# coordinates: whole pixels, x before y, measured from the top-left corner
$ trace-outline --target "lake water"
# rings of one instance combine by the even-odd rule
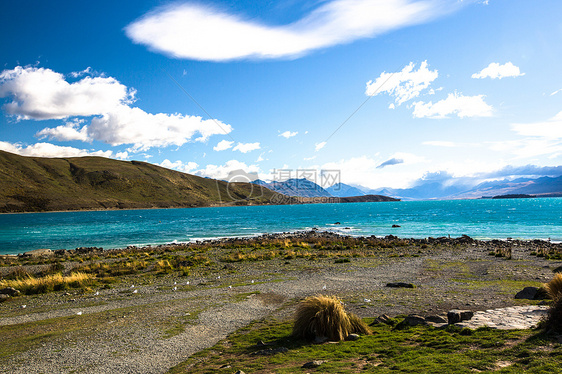
[[[186,242],[208,238],[243,236],[318,228],[356,235],[368,235],[385,236],[391,234],[406,238],[418,238],[446,236],[456,237],[465,234],[477,239],[505,239],[509,237],[524,239],[549,239],[562,242],[562,198],[535,198],[527,199],[425,201],[267,206],[167,209],[15,214],[0,214],[0,254],[19,253],[38,248],[63,249],[73,249],[79,247],[121,248],[130,245],[160,244],[174,242]],[[401,228],[391,228],[394,223]]]

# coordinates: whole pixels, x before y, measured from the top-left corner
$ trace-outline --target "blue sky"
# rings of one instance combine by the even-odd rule
[[[0,149],[28,156],[61,157],[95,155],[128,160],[142,160],[194,174],[225,179],[231,170],[244,169],[266,179],[276,178],[280,169],[290,170],[296,177],[298,169],[341,170],[341,182],[369,187],[407,187],[423,179],[438,178],[446,182],[553,175],[562,163],[562,75],[559,67],[562,56],[562,3],[555,1],[483,0],[465,1],[426,0],[226,1],[184,2],[150,1],[44,2],[4,0],[0,17],[1,47],[0,60]]]

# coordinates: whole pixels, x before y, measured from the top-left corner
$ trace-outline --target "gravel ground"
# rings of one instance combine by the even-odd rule
[[[479,310],[525,304],[513,298],[515,292],[526,286],[548,281],[552,276],[552,269],[561,265],[561,261],[547,261],[527,254],[528,249],[520,248],[513,252],[513,261],[489,256],[486,248],[465,246],[453,250],[437,251],[412,257],[353,258],[350,263],[335,264],[333,259],[310,260],[302,259],[237,263],[204,277],[165,277],[156,279],[152,283],[135,285],[123,284],[110,290],[99,290],[100,295],[57,292],[45,295],[19,297],[0,304],[0,339],[8,327],[23,323],[31,329],[38,323],[68,325],[68,330],[52,336],[7,357],[0,357],[0,373],[164,373],[196,352],[211,346],[231,333],[255,320],[266,318],[286,319],[292,315],[296,301],[304,297],[320,293],[338,295],[345,300],[347,308],[363,317],[374,317],[384,313],[391,315],[417,313],[424,315],[442,315],[452,308]],[[387,282],[407,282],[416,285],[415,289],[392,288],[386,287]],[[180,286],[173,292],[174,282]]]

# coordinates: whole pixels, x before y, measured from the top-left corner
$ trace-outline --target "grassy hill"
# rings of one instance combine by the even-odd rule
[[[121,161],[99,157],[53,158],[24,157],[0,150],[0,212],[29,212],[67,210],[154,208],[189,207],[198,207],[222,204],[237,205],[267,204],[271,201],[288,201],[286,197],[279,199],[278,194],[252,184],[244,183],[229,183],[208,179],[171,170],[144,162],[134,161]]]

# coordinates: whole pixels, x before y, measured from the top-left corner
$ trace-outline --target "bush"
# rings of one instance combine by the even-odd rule
[[[320,295],[309,297],[305,299],[298,305],[293,328],[293,336],[310,340],[322,340],[326,338],[332,341],[339,341],[345,339],[350,333],[370,334],[370,330],[359,317],[346,312],[342,303],[337,297]]]

